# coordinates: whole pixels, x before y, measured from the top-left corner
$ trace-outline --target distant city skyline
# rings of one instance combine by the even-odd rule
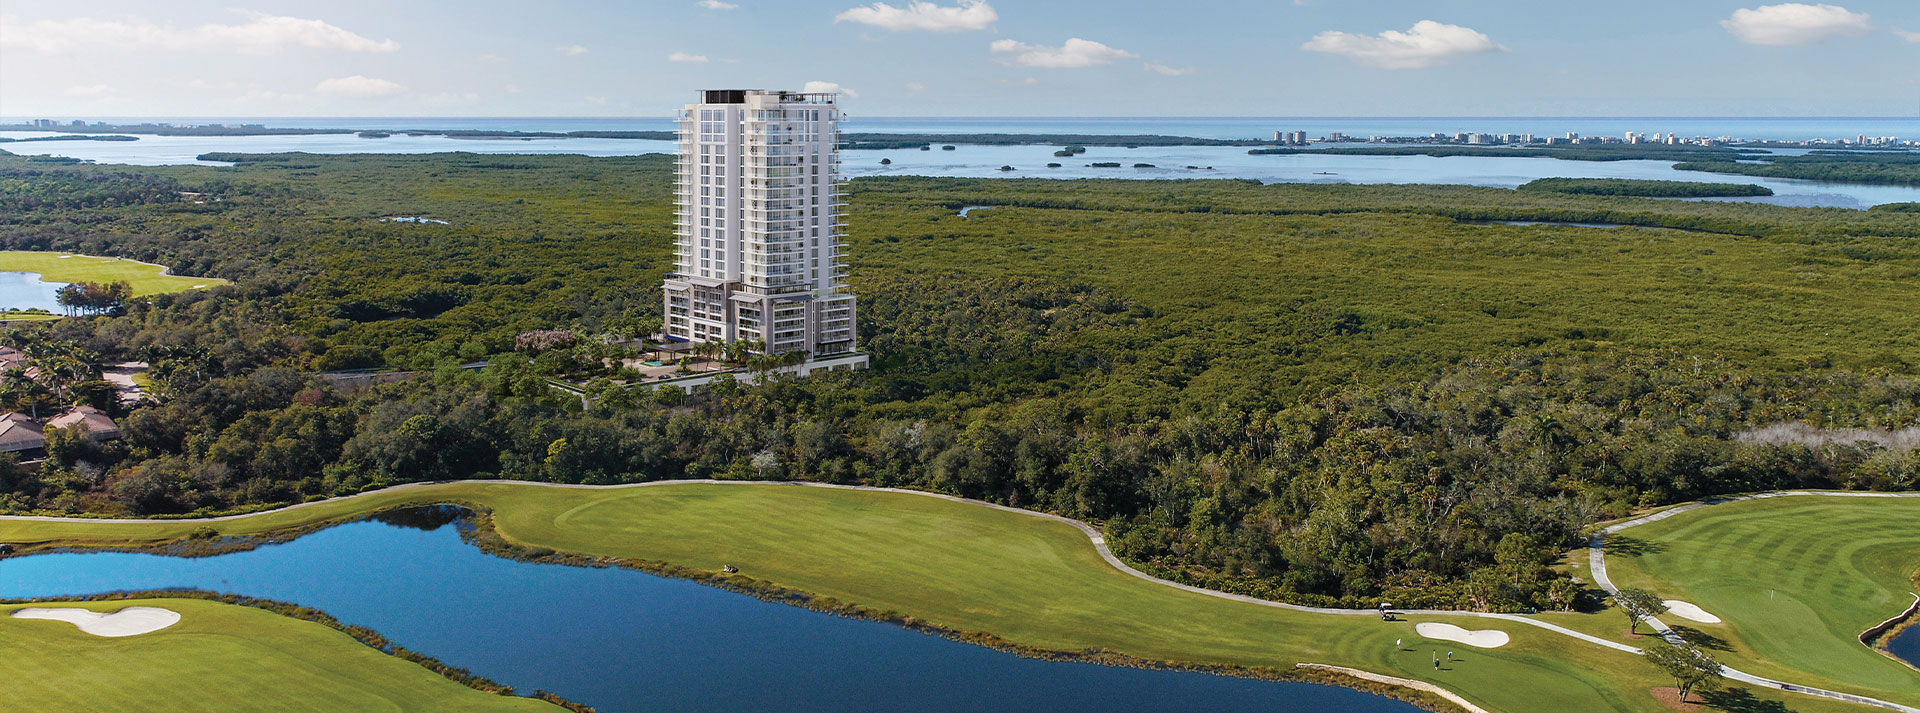
[[[252,2],[239,9],[180,3],[106,0],[85,7],[10,4],[0,15],[0,117],[96,117],[667,116],[697,87],[797,87],[845,91],[849,110],[865,116],[1756,117],[1920,115],[1920,76],[1896,68],[1920,66],[1920,5],[1898,0],[1849,0],[1843,4],[1622,0],[1600,9],[1552,9],[1514,0],[1226,1],[1207,4],[950,0],[897,2],[664,0],[626,5],[554,3],[539,8],[540,23],[526,22],[527,6],[500,2]]]

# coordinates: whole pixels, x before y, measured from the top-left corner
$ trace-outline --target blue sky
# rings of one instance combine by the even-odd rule
[[[1888,0],[1764,4],[1753,0],[1610,0],[1604,3],[1479,0],[1226,0],[1218,2],[947,0],[878,3],[808,0],[463,1],[331,0],[325,3],[243,0],[243,5],[109,0],[83,3],[9,2],[0,6],[0,116],[655,116],[669,113],[699,88],[836,86],[849,90],[848,108],[866,116],[1031,115],[1130,116],[1368,116],[1525,115],[1682,116],[1920,115],[1920,1]]]

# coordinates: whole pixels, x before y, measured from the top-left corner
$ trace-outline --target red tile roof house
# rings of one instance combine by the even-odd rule
[[[19,452],[39,450],[46,445],[41,425],[24,414],[9,412],[0,415],[0,452]]]
[[[47,421],[45,427],[50,429],[80,427],[87,438],[96,441],[118,439],[121,434],[120,427],[103,412],[96,408],[88,406],[78,406]]]

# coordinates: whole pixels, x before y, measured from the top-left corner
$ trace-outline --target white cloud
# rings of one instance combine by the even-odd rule
[[[1013,53],[1015,62],[1026,66],[1049,68],[1077,68],[1111,63],[1115,60],[1133,58],[1138,55],[1093,41],[1072,37],[1060,47],[1032,45],[1009,39],[996,40],[989,46],[993,52]]]
[[[599,96],[589,95],[582,98],[587,104],[594,105],[605,105],[608,101],[605,96]]]
[[[892,30],[927,30],[941,32],[950,32],[987,29],[998,19],[997,14],[985,0],[960,0],[956,6],[944,7],[920,0],[913,0],[904,7],[896,7],[883,2],[876,2],[869,6],[851,8],[835,16],[835,22],[851,21]]]
[[[497,64],[505,62],[505,58],[491,53],[479,55],[476,59],[482,63]]]
[[[819,81],[807,81],[800,90],[804,93],[838,93],[854,99],[859,96],[857,92],[833,82]]]
[[[1175,68],[1160,62],[1147,62],[1142,66],[1146,70],[1166,76],[1179,76],[1189,74],[1193,71],[1191,68]]]
[[[587,54],[591,50],[581,45],[576,44],[557,48],[557,51],[568,56],[578,56]]]
[[[112,90],[110,86],[103,84],[98,84],[94,85],[78,85],[67,88],[64,93],[69,96],[80,97],[101,97],[111,93]]]
[[[1341,55],[1365,65],[1387,69],[1413,69],[1424,68],[1453,57],[1507,50],[1484,34],[1466,27],[1424,20],[1416,23],[1406,32],[1388,30],[1372,36],[1335,31],[1322,32],[1303,45],[1301,50]]]
[[[407,87],[391,81],[358,75],[322,80],[315,85],[314,92],[324,95],[351,98],[369,98],[399,94],[407,91]]]
[[[702,55],[695,55],[683,52],[676,51],[669,54],[667,59],[671,62],[684,63],[705,63],[709,62],[709,57]]]
[[[1787,3],[1737,10],[1720,24],[1741,42],[1758,45],[1796,45],[1813,43],[1844,36],[1864,33],[1871,29],[1868,14],[1851,12],[1842,7],[1824,4],[1810,5],[1799,3]]]
[[[740,5],[723,2],[719,0],[699,0],[697,5],[703,8],[711,10],[729,10],[738,9]]]
[[[231,51],[249,54],[269,54],[291,47],[352,52],[391,53],[400,46],[391,39],[376,41],[320,20],[243,12],[251,21],[237,25],[207,24],[191,28],[160,25],[136,18],[118,21],[83,18],[64,20],[43,20],[22,26],[0,17],[0,46],[47,52],[59,52],[75,49],[166,50],[187,51]]]
[[[919,92],[924,91],[928,88],[922,82],[908,82],[903,86],[910,91]]]
[[[1914,32],[1898,29],[1892,31],[1909,43],[1920,43],[1920,32]]]

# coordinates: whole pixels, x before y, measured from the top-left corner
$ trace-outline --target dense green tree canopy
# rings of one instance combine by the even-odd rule
[[[666,157],[278,155],[228,168],[53,165],[0,156],[0,247],[125,256],[234,280],[234,285],[130,301],[123,315],[11,328],[12,343],[71,343],[103,360],[148,360],[159,402],[120,413],[126,438],[30,472],[0,473],[0,509],[174,514],[286,502],[408,481],[470,477],[606,483],[675,477],[786,478],[927,488],[1098,520],[1121,555],[1166,577],[1301,602],[1516,609],[1578,607],[1589,596],[1550,567],[1590,523],[1641,507],[1717,493],[1784,487],[1912,488],[1920,479],[1920,454],[1861,446],[1754,441],[1740,435],[1774,421],[1880,428],[1920,423],[1919,217],[1907,212],[1792,208],[1445,186],[1260,185],[1252,182],[885,178],[851,183],[851,274],[873,371],[793,380],[724,382],[705,392],[628,392],[613,385],[602,339],[561,340],[516,354],[524,334],[634,335],[656,327],[671,238]],[[341,382],[314,372],[372,366],[415,371],[396,383]],[[548,377],[578,376],[589,399],[551,388]],[[1606,229],[1498,221],[1592,222],[1629,226]],[[425,215],[446,224],[382,220]],[[996,206],[961,219],[955,208]]]

